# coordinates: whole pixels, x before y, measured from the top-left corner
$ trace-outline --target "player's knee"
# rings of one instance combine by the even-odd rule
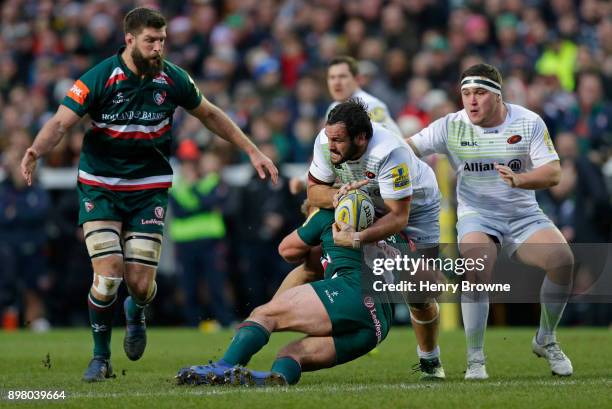
[[[560,245],[554,245],[554,249],[551,251],[546,259],[546,266],[540,266],[544,269],[548,271],[552,271],[563,274],[571,274],[575,263],[574,257],[572,252],[568,245]]]
[[[94,273],[93,277],[92,290],[94,291],[94,295],[99,297],[103,299],[113,299],[116,295],[119,289],[119,287],[123,279],[119,277]]]
[[[123,254],[119,232],[112,228],[101,228],[89,231],[85,235],[85,239],[86,245],[89,255],[92,260],[106,258],[112,258],[117,259],[117,255],[122,256]]]
[[[151,302],[155,296],[157,291],[157,287],[156,283],[154,279],[142,279],[137,280],[133,279],[128,280],[126,275],[126,283],[128,290],[130,294],[134,299],[136,303],[141,304],[147,304]]]
[[[278,315],[276,312],[275,306],[276,302],[273,301],[257,307],[252,311],[248,319],[261,323],[267,328],[270,328],[272,332],[277,326],[277,319]]]
[[[128,232],[125,236],[124,243],[125,244],[124,255],[126,263],[132,263],[157,268],[161,254],[161,235],[157,234]]]

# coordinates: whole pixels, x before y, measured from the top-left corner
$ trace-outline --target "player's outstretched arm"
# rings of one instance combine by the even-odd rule
[[[533,190],[549,188],[556,185],[560,182],[561,174],[561,169],[559,161],[555,160],[538,167],[528,172],[517,174],[507,166],[501,165],[495,165],[495,167],[503,181],[507,183],[510,187]]]
[[[240,129],[223,111],[203,97],[199,106],[189,112],[198,119],[210,130],[217,135],[237,146],[247,154],[253,166],[261,179],[265,179],[268,174],[276,185],[278,178],[278,170],[272,161],[260,151]]]
[[[31,147],[26,150],[21,162],[21,172],[29,187],[32,183],[32,175],[36,167],[37,161],[40,157],[44,156],[56,146],[72,126],[74,126],[81,118],[73,111],[64,105],[60,105],[56,113],[50,120],[46,122],[37,135]]]

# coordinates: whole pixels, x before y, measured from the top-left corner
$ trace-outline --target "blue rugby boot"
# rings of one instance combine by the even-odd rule
[[[86,382],[96,382],[103,381],[108,378],[114,377],[111,364],[109,360],[103,357],[94,357],[89,363],[87,368],[83,376],[82,380]]]
[[[126,321],[126,331],[123,344],[125,353],[130,360],[135,361],[141,358],[145,350],[147,341],[144,308],[136,305],[131,296],[128,296],[124,302],[124,310]]]
[[[226,376],[226,384],[234,386],[264,387],[273,386],[287,386],[288,382],[283,375],[275,372],[267,371],[257,371],[242,367],[235,367],[226,371],[225,378]]]
[[[201,385],[222,385],[227,384],[226,373],[234,367],[221,360],[217,362],[209,361],[209,364],[205,365],[196,365],[180,369],[175,377],[178,384]]]

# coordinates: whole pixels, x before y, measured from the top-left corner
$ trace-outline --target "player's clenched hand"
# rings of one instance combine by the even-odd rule
[[[354,244],[354,239],[353,235],[355,231],[351,226],[341,221],[336,221],[332,226],[332,231],[334,242],[337,246],[353,248]]]
[[[26,151],[22,159],[20,167],[21,167],[21,172],[28,186],[31,186],[32,182],[32,175],[36,167],[37,163],[38,155],[36,151],[30,147]]]
[[[276,184],[278,180],[278,170],[270,158],[269,158],[260,151],[256,149],[249,155],[252,166],[255,168],[258,174],[261,179],[265,179],[267,174],[269,174],[271,178],[273,183]]]
[[[495,164],[495,168],[502,179],[506,183],[512,188],[516,188],[520,186],[520,175],[515,173],[514,171],[507,166],[503,165]]]
[[[336,208],[342,196],[346,195],[349,191],[360,188],[364,186],[369,182],[367,178],[356,182],[352,182],[342,185],[337,192],[333,195],[333,207]]]

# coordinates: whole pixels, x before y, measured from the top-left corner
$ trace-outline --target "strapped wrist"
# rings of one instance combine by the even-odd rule
[[[360,233],[358,232],[356,232],[352,234],[352,247],[355,249],[359,249],[361,246],[361,242]]]

